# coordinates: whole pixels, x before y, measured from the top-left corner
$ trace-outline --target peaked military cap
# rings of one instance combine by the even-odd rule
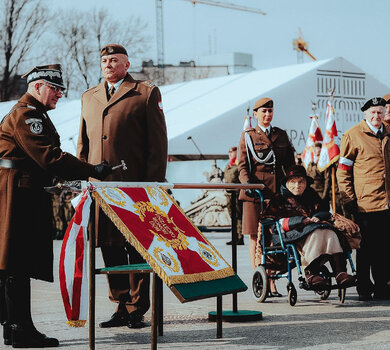
[[[52,85],[57,86],[65,90],[65,86],[62,77],[62,72],[60,64],[52,64],[50,65],[36,66],[22,76],[22,78],[27,78],[27,84],[34,81],[39,80],[43,80]]]
[[[383,98],[386,102],[386,104],[390,104],[390,94],[387,94],[383,96]]]
[[[273,100],[267,97],[263,97],[256,101],[255,106],[254,104],[253,110],[255,111],[260,108],[262,107],[267,108],[273,108]]]
[[[115,44],[109,44],[105,46],[101,49],[101,54],[100,52],[101,57],[113,54],[126,54],[124,55],[128,56],[126,49],[123,46],[113,43]]]
[[[383,106],[383,108],[386,104],[386,100],[380,97],[375,97],[370,99],[361,107],[361,111],[365,111],[371,107]]]

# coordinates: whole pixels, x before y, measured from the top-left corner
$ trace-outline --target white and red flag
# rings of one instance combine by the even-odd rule
[[[323,171],[331,165],[339,160],[340,156],[340,151],[339,147],[335,142],[335,138],[337,135],[337,131],[335,117],[335,112],[333,107],[330,101],[328,101],[326,115],[326,127],[324,139],[319,159],[317,166],[320,171]]]
[[[310,116],[311,120],[311,124],[310,126],[308,138],[307,137],[305,148],[302,154],[302,161],[305,168],[307,168],[310,163],[315,161],[316,163],[317,159],[315,159],[314,151],[315,143],[323,141],[323,136],[318,122],[318,118],[315,114],[314,116]]]
[[[64,237],[60,255],[59,272],[60,287],[66,314],[68,319],[67,324],[73,327],[83,327],[86,322],[88,311],[88,285],[87,232],[90,210],[92,200],[88,191],[86,191],[75,198],[72,202],[75,208],[75,213],[67,229]]]

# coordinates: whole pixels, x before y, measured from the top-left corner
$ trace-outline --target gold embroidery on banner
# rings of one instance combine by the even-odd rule
[[[198,252],[201,258],[205,261],[210,265],[217,267],[220,265],[217,258],[216,254],[208,247],[204,244],[200,242],[198,242]]]
[[[166,284],[170,286],[174,284],[187,283],[193,283],[201,281],[208,281],[232,276],[235,274],[232,268],[217,251],[215,252],[219,258],[226,262],[228,267],[216,271],[212,271],[190,274],[186,274],[170,276],[165,272],[154,258],[137,239],[133,234],[104,199],[100,195],[98,191],[92,192],[92,196],[98,204],[114,224],[128,241],[141,255],[162,280]],[[211,246],[210,242],[207,239],[199,230],[196,226],[193,226],[200,236]],[[180,212],[185,215],[184,211],[177,205],[173,199],[171,199],[173,203]],[[167,193],[167,197],[171,198]]]
[[[102,191],[103,196],[109,200],[110,201],[116,204],[117,206],[124,207],[126,203],[126,198],[124,194],[119,189],[115,188],[103,188]]]
[[[150,198],[156,199],[157,197],[158,196],[161,202],[160,201],[160,205],[167,207],[169,204],[169,199],[161,189],[162,188],[150,187],[146,187],[146,190]]]
[[[176,273],[180,271],[180,269],[179,265],[177,261],[170,253],[164,254],[162,248],[157,247],[153,249],[153,253],[155,257],[160,263],[168,268],[173,272],[177,272]]]
[[[173,249],[184,250],[188,249],[189,244],[186,236],[184,231],[177,226],[172,217],[170,218],[167,213],[161,210],[157,205],[153,205],[149,202],[138,201],[133,205],[136,209],[135,212],[139,217],[142,222],[144,222],[146,217],[147,212],[153,213],[154,215],[148,223],[153,227],[154,230],[150,229],[150,232],[157,237],[159,241],[164,241],[167,247],[172,247]]]

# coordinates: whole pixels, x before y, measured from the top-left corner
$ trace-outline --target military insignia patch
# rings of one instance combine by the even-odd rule
[[[31,132],[38,135],[39,134],[41,134],[43,130],[42,120],[37,118],[30,118],[25,121],[27,125],[31,124],[30,127]]]
[[[160,110],[164,110],[163,109],[162,101],[158,101],[158,106]]]

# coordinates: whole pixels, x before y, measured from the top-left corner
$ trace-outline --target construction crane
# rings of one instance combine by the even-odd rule
[[[307,54],[309,57],[315,61],[316,61],[316,58],[309,52],[308,47],[308,43],[304,41],[302,37],[302,32],[300,27],[299,30],[299,36],[297,39],[293,40],[293,49],[297,51],[297,61],[298,63],[302,63],[303,61],[303,52]]]
[[[163,0],[155,0],[156,8],[156,28],[157,50],[157,82],[159,85],[163,85],[165,81],[164,70],[164,36],[163,29],[164,31],[163,20]],[[194,5],[198,4],[207,5],[226,8],[234,10],[244,11],[264,15],[266,15],[266,13],[256,8],[252,8],[244,6],[240,6],[235,4],[230,3],[226,3],[218,1],[204,0],[182,0],[185,1],[190,2]]]

